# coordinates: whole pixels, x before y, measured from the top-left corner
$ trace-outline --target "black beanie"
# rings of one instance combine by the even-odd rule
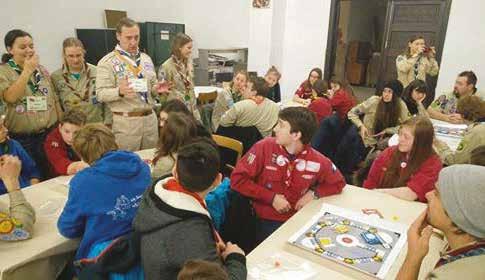
[[[402,91],[403,91],[403,87],[402,83],[398,80],[392,80],[387,82],[386,82],[383,88],[388,88],[392,89],[393,93],[393,95],[395,95],[399,97],[401,97]]]

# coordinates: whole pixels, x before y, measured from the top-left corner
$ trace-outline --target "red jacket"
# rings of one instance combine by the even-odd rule
[[[310,99],[312,96],[312,88],[306,86],[308,82],[309,81],[304,81],[299,87],[295,93],[296,96],[297,94],[300,98],[305,99]]]
[[[346,184],[342,175],[331,161],[308,145],[290,162],[288,152],[275,142],[275,138],[268,137],[255,144],[237,164],[231,176],[231,188],[245,196],[251,197],[257,216],[264,219],[279,221],[285,221],[295,214],[295,209],[280,215],[272,206],[273,199],[276,194],[283,194],[293,209],[300,198],[311,188],[318,197],[326,196],[340,193]]]
[[[347,118],[347,114],[356,104],[356,102],[354,98],[348,93],[343,89],[339,89],[329,101],[329,102],[332,107],[337,113],[341,120],[345,120]]]
[[[308,107],[308,109],[315,113],[319,122],[332,114],[332,107],[329,102],[327,98],[318,98],[311,102],[311,103]]]
[[[428,192],[433,190],[438,179],[439,172],[442,168],[442,163],[439,157],[435,154],[424,161],[417,171],[411,175],[405,185],[418,195],[418,201],[427,202],[425,195]],[[384,177],[384,174],[391,160],[393,154],[397,149],[397,145],[386,149],[379,155],[373,163],[367,178],[364,182],[363,186],[368,189],[372,189],[379,188]]]
[[[69,155],[68,147],[62,138],[59,128],[56,128],[48,134],[44,143],[44,148],[50,167],[51,172],[53,176],[67,175],[67,169],[70,164],[76,161],[79,161],[79,158],[73,152]]]

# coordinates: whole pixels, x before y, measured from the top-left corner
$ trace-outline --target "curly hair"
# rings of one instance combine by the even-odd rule
[[[475,122],[485,117],[485,102],[480,97],[474,95],[468,96],[459,99],[457,106],[457,113],[462,114],[464,119],[470,121]]]

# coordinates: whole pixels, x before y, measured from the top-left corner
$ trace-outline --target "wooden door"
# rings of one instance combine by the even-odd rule
[[[425,39],[427,45],[436,47],[437,54],[436,59],[440,63],[448,19],[451,0],[423,0],[419,1],[391,0],[387,10],[383,57],[381,64],[379,83],[381,85],[386,81],[397,78],[396,63],[396,57],[405,51],[409,39],[415,35],[422,35]],[[427,77],[428,84],[434,89],[435,83],[437,77],[431,78]]]

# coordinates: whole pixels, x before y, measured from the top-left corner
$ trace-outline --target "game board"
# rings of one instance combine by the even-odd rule
[[[391,266],[400,252],[406,241],[406,226],[400,224],[369,216],[331,205],[325,204],[320,213],[312,218],[306,225],[290,238],[289,242],[294,245],[301,248],[323,257],[351,267],[381,279],[383,279]]]

